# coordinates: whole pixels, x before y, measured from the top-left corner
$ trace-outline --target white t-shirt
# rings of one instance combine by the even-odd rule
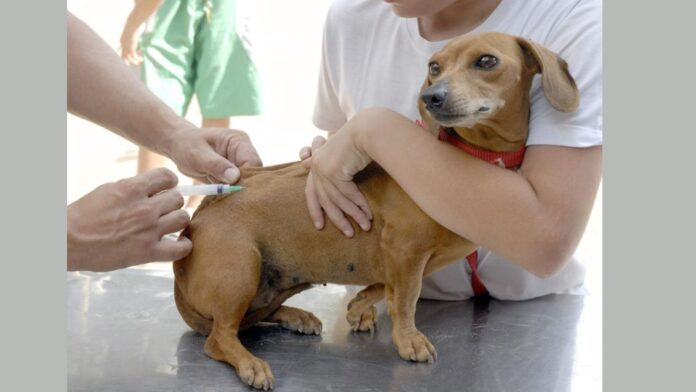
[[[416,105],[419,91],[425,77],[430,56],[449,41],[429,42],[420,36],[417,18],[400,18],[392,12],[390,5],[378,0],[336,0],[331,7],[326,19],[318,92],[313,119],[319,129],[336,130],[359,111],[371,107],[387,107],[415,121],[420,118]],[[584,147],[602,145],[602,6],[600,0],[503,0],[489,17],[472,32],[499,31],[528,38],[557,53],[567,61],[580,91],[580,104],[576,113],[561,113],[552,108],[546,100],[540,85],[540,76],[536,76],[531,89],[530,131],[527,145],[539,144]],[[479,275],[492,296],[499,299],[521,300],[559,292],[582,292],[585,269],[575,257],[555,276],[545,279],[538,278],[512,263],[506,261],[484,248],[479,250]],[[424,280],[421,297],[448,300],[467,299],[473,294],[470,282],[470,267],[463,259],[444,268]]]

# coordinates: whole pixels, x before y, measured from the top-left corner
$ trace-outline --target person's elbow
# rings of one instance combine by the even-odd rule
[[[523,264],[530,273],[540,278],[549,278],[555,275],[563,269],[571,259],[574,253],[578,243],[578,239],[569,232],[556,230],[552,230],[544,233],[537,233],[535,239],[531,242],[535,243],[534,250],[527,255],[527,261]]]

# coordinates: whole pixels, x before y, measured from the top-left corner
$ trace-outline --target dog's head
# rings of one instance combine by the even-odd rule
[[[465,35],[453,40],[432,56],[428,65],[428,74],[421,90],[418,106],[424,122],[432,133],[437,134],[441,128],[451,128],[464,140],[479,147],[492,151],[511,151],[523,146],[528,136],[529,106],[529,92],[534,74],[542,73],[542,85],[546,98],[555,109],[564,112],[575,111],[579,103],[579,95],[575,82],[569,72],[566,62],[554,53],[526,39],[501,33],[482,33],[475,35]]]

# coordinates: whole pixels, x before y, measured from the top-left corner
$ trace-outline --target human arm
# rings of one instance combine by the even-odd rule
[[[415,117],[405,119],[387,110],[375,108],[373,113],[359,111],[368,106],[392,107],[392,97],[384,93],[378,102],[371,101],[364,105],[356,104],[360,93],[341,85],[351,63],[343,60],[344,52],[335,50],[349,45],[326,45],[315,116],[315,126],[331,130],[339,122],[340,130],[318,151],[327,148],[324,158],[310,163],[312,181],[326,183],[333,193],[327,200],[331,203],[341,197],[352,199],[344,190],[352,185],[348,180],[369,160],[375,160],[398,181],[400,176],[412,176],[420,190],[401,185],[428,214],[432,208],[444,208],[452,222],[440,222],[467,237],[489,247],[492,251],[538,275],[546,276],[564,264],[575,247],[569,244],[580,238],[572,234],[577,226],[571,216],[557,234],[559,241],[543,241],[542,230],[551,219],[543,219],[554,214],[568,215],[557,202],[553,210],[546,207],[556,201],[536,189],[540,180],[558,187],[567,186],[558,177],[565,176],[570,185],[582,184],[585,177],[576,179],[572,177],[585,169],[589,172],[579,174],[599,177],[597,166],[601,160],[601,147],[591,147],[601,144],[601,89],[601,1],[581,1],[569,8],[540,42],[567,60],[581,95],[580,107],[575,113],[561,113],[549,105],[539,85],[530,92],[531,115],[529,126],[528,153],[523,171],[525,183],[505,172],[497,174],[504,178],[479,176],[483,172],[499,168],[480,166],[484,163],[463,155],[457,158],[468,162],[464,167],[453,161],[442,162],[439,154],[423,153],[428,148],[450,147],[433,139],[411,138],[418,129],[413,123]],[[506,206],[526,200],[528,208],[535,207],[543,213],[536,232],[518,234],[507,228],[502,233],[511,233],[515,239],[498,239],[490,234],[500,219],[493,213],[498,206],[492,200],[504,201],[507,197],[514,201]],[[436,199],[450,197],[449,204],[461,199],[472,212],[463,216],[449,210],[446,205],[425,205],[411,192],[431,192]],[[455,178],[477,188],[486,185],[500,194],[485,194],[489,199],[476,199],[456,188]],[[351,139],[356,135],[341,135],[352,127],[357,129],[374,127],[364,134],[377,135],[362,147]],[[311,218],[323,220],[322,212],[312,200],[311,194],[317,191],[307,186],[307,197]],[[554,169],[550,165],[560,169],[565,165],[572,169],[560,176],[533,169],[532,162],[543,169]],[[370,148],[383,149],[387,159],[410,161],[409,165],[391,164],[376,152],[365,151]],[[326,213],[330,220],[340,228],[350,224],[341,213],[337,219]],[[440,189],[428,183],[441,178],[443,171],[450,174]],[[345,23],[338,19],[325,29],[332,31]],[[535,215],[523,209],[512,211],[515,216]],[[570,200],[571,210],[584,208],[581,202]],[[586,163],[579,159],[569,159],[572,154],[591,158]],[[472,215],[486,220],[481,227],[479,221],[469,221]],[[353,117],[346,123],[336,111]],[[527,197],[529,193],[518,193],[526,187],[537,200]],[[596,194],[596,187],[591,185],[583,190]],[[356,217],[341,207],[345,213],[357,221],[365,217]],[[371,75],[379,69],[368,69],[362,73]],[[452,191],[449,195],[439,195],[444,190]],[[533,256],[533,250],[547,253]],[[502,181],[505,177],[512,178],[514,182]],[[559,162],[545,161],[546,156]],[[559,151],[559,158],[549,153]],[[519,245],[504,243],[515,240]],[[344,40],[350,42],[350,36],[343,36]],[[350,80],[362,77],[354,74]],[[443,217],[431,216],[439,221]],[[476,201],[487,203],[481,206]]]
[[[260,165],[261,161],[246,135],[240,131],[215,128],[199,129],[178,116],[148,91],[104,42],[82,22],[68,13],[68,107],[69,111],[96,123],[136,143],[167,156],[175,162],[181,172],[195,178],[234,183],[240,177],[236,165]],[[107,271],[156,260],[174,260],[185,256],[191,249],[190,241],[183,238],[175,242],[160,240],[164,234],[181,230],[189,224],[188,214],[182,210],[183,200],[180,194],[169,190],[177,184],[177,177],[167,169],[157,169],[135,177],[103,185],[67,207],[68,247],[68,270]]]
[[[72,15],[68,13],[68,73],[67,77],[68,111],[96,123],[138,144],[172,159],[183,174],[206,181],[212,180],[233,183],[239,179],[239,171],[235,165],[261,165],[260,159],[246,134],[240,131],[216,128],[200,129],[178,116],[146,88],[110,48],[88,26]]]
[[[354,174],[371,160],[376,161],[392,176],[423,211],[437,222],[461,236],[491,249],[501,256],[539,276],[549,276],[563,267],[580,241],[591,210],[601,176],[601,146],[578,148],[554,146],[529,146],[519,173],[502,169],[479,160],[437,140],[404,117],[387,109],[374,108],[362,111],[354,117],[320,148],[314,151],[310,163],[315,181],[330,185],[339,190],[349,185]]]
[[[138,44],[140,27],[159,9],[164,0],[135,0],[133,8],[126,21],[120,38],[121,48],[121,57],[130,65],[137,65],[142,62],[142,58],[138,51]]]

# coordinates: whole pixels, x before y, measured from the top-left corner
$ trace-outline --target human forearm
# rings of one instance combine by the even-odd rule
[[[559,269],[570,256],[580,240],[589,215],[601,172],[601,148],[592,152],[586,149],[543,150],[542,154],[551,155],[542,159],[540,153],[529,152],[520,173],[501,169],[465,154],[446,144],[440,142],[398,114],[387,110],[376,109],[358,114],[352,121],[351,130],[357,130],[355,144],[377,162],[399,183],[419,207],[435,220],[455,233],[487,247],[509,260],[540,276],[547,276]],[[556,166],[550,171],[547,158],[552,159],[557,154]]]
[[[168,152],[173,134],[178,129],[194,127],[190,123],[181,118],[152,94],[122,62],[109,46],[81,21],[68,13],[68,110],[72,113],[96,123],[138,144],[168,156]]]
[[[128,32],[133,33],[143,25],[160,7],[164,0],[136,0],[134,7],[127,19],[124,28],[124,33]]]

